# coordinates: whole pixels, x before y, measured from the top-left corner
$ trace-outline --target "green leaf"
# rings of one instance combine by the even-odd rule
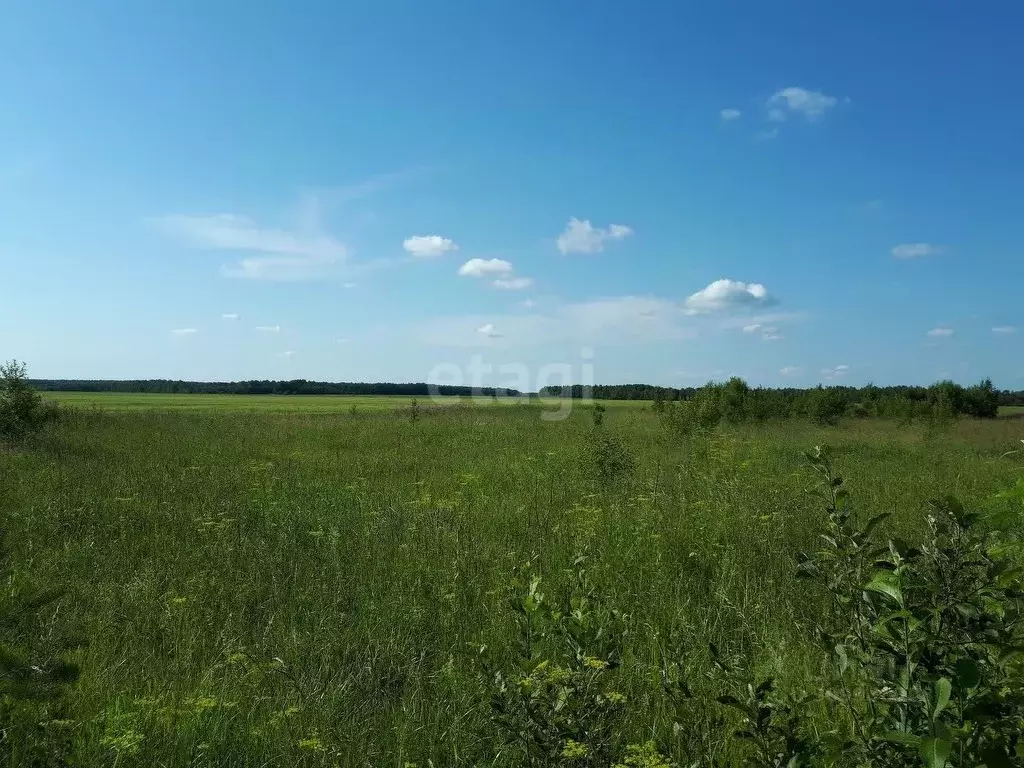
[[[939,679],[933,684],[934,700],[934,706],[932,715],[933,719],[937,718],[949,703],[952,689],[951,681],[945,677]]]
[[[845,646],[841,644],[835,645],[835,652],[838,658],[840,673],[845,673],[849,665],[849,661]]]
[[[1024,652],[1024,648],[1020,646],[1006,646],[1001,651],[998,658],[998,662],[1000,665],[1007,662]]]
[[[968,658],[964,658],[957,661],[954,667],[958,686],[967,689],[975,688],[981,682],[981,672],[977,664],[973,659]]]
[[[878,737],[880,741],[903,744],[910,746],[919,746],[921,742],[921,737],[911,733],[899,731],[890,731],[882,734]]]
[[[891,516],[891,513],[883,513],[870,519],[864,529],[864,534],[869,535],[876,526]]]
[[[945,768],[951,749],[951,745],[949,741],[943,739],[931,738],[927,738],[921,742],[920,749],[920,753],[924,761],[927,768]]]
[[[899,577],[891,571],[878,571],[866,586],[866,590],[886,595],[902,607],[903,603],[903,597]]]

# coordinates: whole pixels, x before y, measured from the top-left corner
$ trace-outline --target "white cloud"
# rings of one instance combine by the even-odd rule
[[[779,133],[779,129],[776,127],[771,128],[771,129],[758,132],[755,136],[756,139],[761,141],[772,140],[778,137]]]
[[[489,338],[498,338],[502,336],[496,329],[494,325],[491,322],[477,328],[477,332]]]
[[[358,283],[352,282],[347,282],[343,284],[343,288],[347,289],[351,289],[356,287]]]
[[[458,270],[458,274],[462,276],[478,277],[501,276],[511,275],[513,268],[510,262],[497,258],[485,259],[477,258],[473,258],[464,263]]]
[[[527,288],[533,284],[533,279],[528,277],[512,277],[494,280],[492,284],[495,287],[507,290],[519,290]]]
[[[792,86],[779,90],[768,99],[769,119],[778,122],[784,121],[790,113],[800,114],[809,120],[815,120],[838,103],[838,99],[818,91],[812,91],[799,87]]]
[[[283,356],[290,358],[296,355],[296,351],[290,350],[283,352]]]
[[[339,338],[338,340],[337,338],[337,343],[342,344],[346,344],[350,342],[350,338]]]
[[[849,365],[837,365],[831,368],[826,368],[821,370],[821,375],[827,380],[833,380],[841,378],[847,375],[849,371]]]
[[[926,336],[934,338],[949,337],[953,335],[954,333],[953,329],[942,327],[938,327],[928,331]]]
[[[271,326],[265,325],[261,326],[256,326],[255,330],[263,332],[268,332],[275,333],[280,332],[282,326],[278,325]]]
[[[724,279],[719,279],[686,299],[685,304],[687,314],[699,314],[764,306],[770,304],[772,300],[764,286],[757,283],[748,283]]]
[[[194,328],[179,328],[171,330],[171,334],[179,336],[192,335],[198,333],[198,329]]]
[[[996,334],[1013,334],[1017,332],[1017,328],[1013,326],[997,326],[992,328],[992,332]]]
[[[740,110],[733,108],[728,108],[720,110],[720,118],[724,121],[732,121],[740,118],[742,114]]]
[[[155,219],[154,224],[161,230],[193,247],[206,250],[255,252],[268,255],[243,258],[236,264],[223,267],[222,271],[226,276],[250,279],[281,280],[302,280],[323,277],[334,267],[346,261],[351,253],[346,245],[327,235],[261,227],[248,217],[231,214],[217,214],[204,216],[173,215]]]
[[[526,299],[518,303],[517,307],[524,309],[533,309],[536,305],[536,301],[532,299]]]
[[[236,321],[240,319],[240,316],[236,313],[223,313],[221,317],[225,320]]]
[[[787,366],[780,369],[780,374],[787,377],[799,376],[803,374],[804,370],[802,367],[794,366]]]
[[[403,248],[414,257],[421,258],[429,258],[438,257],[446,253],[458,250],[458,246],[453,240],[436,235],[427,235],[425,236],[413,236],[403,240]]]
[[[593,227],[590,221],[571,218],[565,230],[557,239],[557,247],[562,254],[579,253],[590,254],[602,251],[606,242],[612,240],[621,240],[633,234],[633,230],[625,225],[613,224],[604,229]]]
[[[895,246],[891,250],[892,256],[898,259],[910,259],[935,255],[941,252],[941,247],[925,243],[909,243]]]
[[[742,326],[742,332],[749,334],[760,334],[763,340],[770,341],[782,340],[784,337],[780,334],[779,329],[775,326],[766,326],[760,323],[753,323]]]

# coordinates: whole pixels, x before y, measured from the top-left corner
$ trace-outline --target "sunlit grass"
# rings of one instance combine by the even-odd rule
[[[412,422],[406,398],[244,398],[247,407],[235,411],[236,396],[85,395],[77,401],[120,405],[76,411],[35,450],[0,453],[0,513],[22,575],[70,590],[55,621],[74,628],[88,641],[78,658],[84,672],[71,697],[76,758],[81,765],[404,765],[472,765],[487,757],[488,709],[481,697],[476,659],[480,646],[501,649],[511,641],[504,590],[516,568],[533,554],[551,592],[557,592],[574,560],[582,555],[603,595],[630,617],[622,674],[630,703],[622,739],[637,743],[670,731],[655,672],[659,650],[672,644],[699,682],[709,642],[743,655],[783,680],[814,678],[814,656],[799,628],[814,604],[793,574],[796,552],[813,544],[822,512],[805,491],[810,482],[800,452],[828,440],[857,507],[895,513],[889,525],[911,537],[922,528],[927,499],[950,492],[983,509],[1020,473],[1021,461],[1002,455],[1024,436],[1019,421],[962,421],[941,433],[866,419],[827,430],[796,422],[724,430],[709,440],[673,441],[648,409],[609,407],[603,428],[619,438],[636,463],[632,477],[611,487],[598,483],[591,458],[591,411],[578,407],[567,421],[542,421],[539,406],[431,409]],[[697,683],[694,729],[714,717],[714,692]]]

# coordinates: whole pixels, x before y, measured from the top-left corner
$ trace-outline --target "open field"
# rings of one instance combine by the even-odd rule
[[[32,581],[69,590],[47,630],[79,633],[87,643],[73,654],[83,671],[58,722],[67,732],[70,764],[94,766],[289,766],[520,765],[495,734],[481,654],[509,665],[516,637],[507,597],[517,569],[532,558],[544,592],[556,605],[583,566],[595,591],[591,599],[626,614],[615,687],[626,700],[614,727],[617,745],[652,740],[682,766],[714,758],[737,765],[739,756],[718,722],[720,683],[709,677],[709,642],[789,686],[814,683],[823,662],[803,628],[821,607],[820,597],[793,576],[797,551],[815,546],[823,514],[800,453],[827,440],[861,515],[892,512],[887,529],[915,539],[924,528],[928,499],[951,492],[982,511],[1002,508],[994,494],[1012,485],[1022,473],[1020,421],[962,421],[941,431],[867,419],[822,429],[799,422],[724,428],[710,437],[682,440],[667,433],[649,409],[610,407],[600,430],[613,437],[635,468],[605,475],[590,409],[577,407],[566,421],[542,421],[538,407],[440,409],[409,419],[406,398],[282,397],[90,395],[62,400],[112,406],[73,412],[32,450],[0,453],[0,509],[18,585]],[[667,658],[691,681],[694,699],[679,711],[664,697],[658,671]]]
[[[58,403],[76,406],[120,410],[149,409],[175,409],[231,411],[286,411],[327,412],[346,411],[354,407],[358,410],[389,410],[409,406],[411,397],[383,395],[240,395],[95,392],[45,392],[45,397]],[[460,404],[469,400],[457,397],[445,397],[436,399],[443,404]],[[418,400],[425,405],[433,402],[428,398],[422,397]],[[488,398],[481,398],[481,402],[487,402]]]

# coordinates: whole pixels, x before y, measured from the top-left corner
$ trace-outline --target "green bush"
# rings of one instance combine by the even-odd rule
[[[28,385],[24,363],[13,360],[5,364],[0,364],[0,440],[11,442],[18,442],[37,432],[46,424],[57,419],[59,412],[57,406],[46,401]]]

